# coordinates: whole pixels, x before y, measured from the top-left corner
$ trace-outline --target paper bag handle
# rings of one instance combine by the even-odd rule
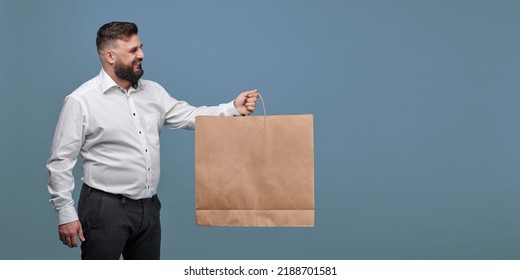
[[[265,129],[266,124],[267,114],[266,115],[265,103],[263,98],[261,94],[259,93],[257,93],[260,98],[261,102],[262,102],[262,106],[264,113],[264,120],[263,125]],[[243,124],[244,122],[244,128],[246,125],[246,118],[251,115],[252,115],[252,113],[248,115],[242,115],[245,116],[244,120]]]
[[[264,113],[265,118],[267,116],[266,113],[265,105],[262,95],[259,93],[257,93],[260,98],[260,99],[262,103],[262,106]]]
[[[264,114],[265,118],[267,116],[266,114],[265,103],[261,94],[259,93],[257,93],[260,98],[262,104],[263,112],[264,110]],[[246,115],[244,116],[249,116],[247,115]],[[249,115],[251,115],[250,113]]]

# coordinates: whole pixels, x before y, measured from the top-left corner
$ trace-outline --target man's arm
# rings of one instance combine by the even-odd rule
[[[195,129],[195,117],[203,115],[208,116],[223,116],[244,115],[251,114],[255,109],[258,96],[257,90],[246,91],[239,94],[236,99],[228,103],[221,104],[217,106],[205,106],[195,107],[183,101],[179,101],[170,96],[162,87],[157,84],[156,83],[157,89],[160,93],[161,103],[165,111],[165,125],[169,128],[175,129],[179,128],[186,129]]]
[[[51,197],[50,203],[58,213],[59,221],[59,230],[60,239],[66,245],[70,247],[77,247],[76,235],[79,235],[81,240],[84,240],[82,231],[74,205],[72,194],[74,187],[74,178],[72,172],[73,168],[76,164],[77,158],[84,141],[84,119],[83,108],[79,100],[69,95],[64,102],[56,128],[51,149],[51,155],[46,165],[49,173],[48,189]]]

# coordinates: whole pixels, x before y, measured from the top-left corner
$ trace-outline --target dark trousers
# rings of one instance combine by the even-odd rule
[[[161,230],[160,217],[160,211],[161,205],[157,195],[147,199],[133,200],[120,195],[112,194],[95,189],[83,184],[78,205],[78,214],[83,230],[85,240],[81,245],[81,259],[120,259],[121,255],[125,259],[160,259]]]

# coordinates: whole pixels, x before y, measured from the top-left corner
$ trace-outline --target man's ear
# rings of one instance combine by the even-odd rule
[[[111,50],[107,50],[109,51],[106,51],[104,56],[106,61],[110,64],[114,64],[115,63],[115,59],[114,54]]]

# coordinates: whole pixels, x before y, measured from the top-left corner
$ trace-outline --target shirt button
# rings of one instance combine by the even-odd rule
[[[134,116],[137,114],[133,113],[133,117]]]
[[[139,131],[139,135],[140,134],[143,132]]]
[[[146,152],[148,152],[148,149],[145,149]]]
[[[152,169],[148,168],[148,172],[149,171]]]

